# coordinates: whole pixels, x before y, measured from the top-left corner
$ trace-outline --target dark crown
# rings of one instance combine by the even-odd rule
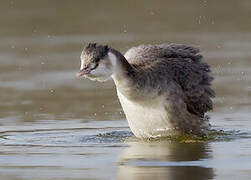
[[[85,47],[85,51],[88,53],[94,53],[100,58],[102,58],[106,56],[109,50],[109,47],[106,45],[97,45],[97,43],[90,43]]]

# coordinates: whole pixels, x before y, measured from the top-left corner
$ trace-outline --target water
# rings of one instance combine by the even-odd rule
[[[34,1],[30,0],[22,1],[15,0],[9,1],[0,0],[1,23],[0,32],[0,180],[6,180],[95,179],[239,179],[251,179],[251,69],[250,53],[251,41],[251,25],[248,21],[251,17],[251,4],[248,0],[238,1],[231,0],[213,1],[161,1],[157,3],[150,1],[95,1],[91,0],[70,2],[65,0],[55,1],[38,0]],[[213,86],[217,94],[214,111],[209,113],[213,129],[222,129],[230,134],[207,142],[143,141],[135,139],[130,132],[120,105],[117,99],[115,89],[112,81],[105,83],[98,83],[76,78],[75,74],[79,68],[79,56],[84,44],[91,41],[106,43],[123,52],[132,46],[140,44],[171,42],[199,45],[206,61],[211,65],[215,79]]]

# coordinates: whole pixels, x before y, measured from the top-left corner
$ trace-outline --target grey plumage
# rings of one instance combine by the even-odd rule
[[[136,136],[141,138],[150,137],[167,136],[168,132],[181,133],[191,133],[199,135],[206,135],[210,127],[208,117],[205,113],[213,108],[212,98],[215,97],[215,93],[211,88],[211,83],[213,78],[210,74],[211,70],[208,64],[204,62],[198,48],[192,46],[177,44],[143,45],[129,49],[124,56],[118,51],[107,46],[98,45],[91,43],[84,48],[81,57],[81,70],[77,76],[84,76],[92,80],[104,81],[112,77],[116,85],[118,96],[128,121],[131,129]]]
[[[128,62],[135,68],[134,74],[130,74],[130,76],[135,76],[131,79],[138,89],[143,89],[146,91],[158,91],[157,94],[162,94],[169,90],[167,87],[170,82],[175,82],[176,88],[181,90],[183,98],[189,112],[203,118],[205,113],[206,112],[213,109],[213,104],[211,98],[215,97],[215,92],[210,88],[213,78],[210,74],[210,68],[208,64],[202,61],[202,55],[198,54],[200,49],[192,46],[176,44],[162,44],[160,45],[142,45],[138,47],[131,48],[125,55]]]
[[[109,50],[109,47],[106,45],[102,46],[104,45],[97,45],[97,43],[88,43],[90,44],[86,45],[81,55],[82,56],[86,55],[91,57],[89,59],[93,61],[98,62],[98,61],[106,56]]]

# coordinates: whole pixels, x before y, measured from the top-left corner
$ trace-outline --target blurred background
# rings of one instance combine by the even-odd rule
[[[236,1],[232,0],[220,1],[193,0],[189,1],[161,1],[154,3],[150,1],[107,1],[77,0],[73,2],[61,0],[50,1],[42,0],[37,1],[27,0],[21,1],[20,0],[0,1],[0,23],[0,112],[1,123],[5,124],[14,123],[33,122],[39,120],[52,120],[59,119],[63,120],[76,119],[86,120],[94,118],[99,120],[124,118],[114,90],[113,82],[101,84],[87,80],[79,80],[74,75],[78,71],[80,62],[79,56],[85,44],[89,42],[96,42],[109,45],[124,53],[129,48],[140,44],[169,43],[179,43],[192,44],[200,47],[206,60],[212,67],[216,79],[214,83],[217,94],[215,111],[231,111],[239,109],[249,109],[250,101],[247,97],[251,94],[250,68],[251,16],[251,4],[249,0]],[[236,109],[231,109],[237,103]]]
[[[250,129],[251,85],[251,0],[238,1],[234,0],[196,0],[182,1],[168,0],[152,1],[148,0],[126,1],[111,0],[107,1],[89,0],[76,0],[72,1],[62,0],[51,1],[47,0],[0,0],[0,120],[0,132],[17,131],[28,129],[34,130],[44,128],[63,128],[67,127],[78,128],[86,125],[82,123],[98,121],[103,123],[101,127],[113,124],[113,121],[119,121],[119,125],[127,126],[126,120],[116,96],[115,88],[113,82],[102,83],[92,82],[88,80],[75,78],[75,73],[79,71],[80,61],[80,54],[85,44],[89,42],[96,42],[108,45],[125,53],[130,47],[142,44],[169,43],[177,43],[192,44],[200,48],[205,60],[211,65],[215,80],[213,84],[217,96],[214,100],[215,108],[210,114],[212,123],[214,127],[230,129]],[[209,177],[213,177],[212,172]]]

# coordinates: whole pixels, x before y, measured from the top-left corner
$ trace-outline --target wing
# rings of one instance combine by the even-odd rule
[[[211,70],[209,65],[202,61],[202,57],[199,53],[199,49],[195,47],[179,44],[163,44],[159,45],[152,45],[135,47],[128,50],[125,55],[130,64],[140,67],[145,72],[152,73],[151,77],[154,76],[156,81],[160,76],[169,79],[173,80],[182,89],[185,96],[184,101],[186,103],[187,109],[190,113],[194,114],[201,117],[204,117],[205,112],[213,109],[213,104],[211,98],[215,97],[215,92],[211,88],[211,82],[213,78],[210,74]],[[161,78],[159,84],[168,83],[164,78]],[[163,86],[162,91],[166,91],[165,86]]]
[[[193,61],[197,58],[201,59],[201,55],[196,55],[199,51],[199,49],[195,47],[181,44],[161,44],[159,45],[141,45],[137,47],[133,47],[127,51],[124,55],[127,60],[132,64],[136,64],[151,60],[158,58],[164,58],[181,56],[184,57],[188,57],[192,56]]]

